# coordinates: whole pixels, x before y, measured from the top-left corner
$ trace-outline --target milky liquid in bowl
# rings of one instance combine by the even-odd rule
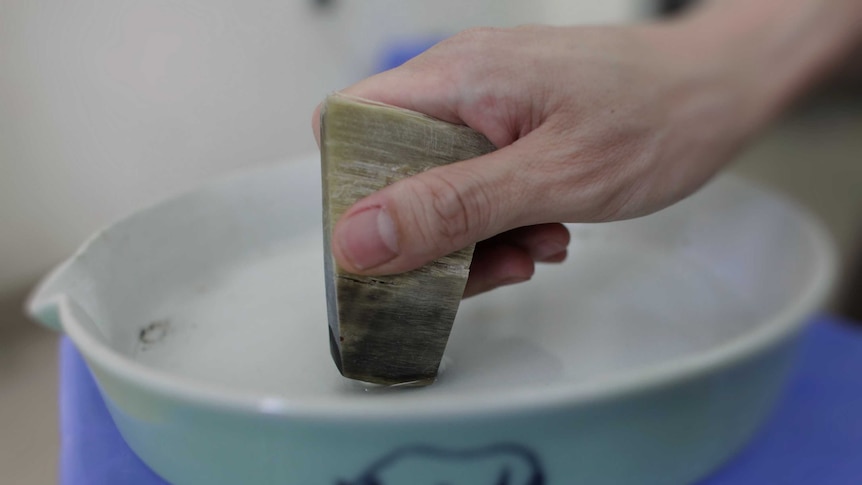
[[[489,396],[512,389],[584,383],[705,351],[742,335],[754,320],[746,301],[704,267],[653,248],[599,240],[590,242],[588,227],[577,228],[566,264],[540,267],[532,281],[469,299],[462,303],[436,384],[422,390],[396,390],[415,399],[444,399],[448,396]],[[220,386],[291,399],[361,398],[369,392],[378,393],[382,390],[340,377],[329,354],[322,266],[322,243],[318,232],[309,232],[225,263],[193,281],[183,282],[139,322],[141,330],[129,344],[133,360],[177,376]]]

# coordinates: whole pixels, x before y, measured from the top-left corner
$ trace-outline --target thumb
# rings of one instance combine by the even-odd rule
[[[435,168],[394,183],[359,201],[346,211],[333,230],[332,250],[338,264],[349,272],[373,275],[399,273],[417,268],[433,260],[509,229],[532,223],[522,216],[529,203],[525,198],[524,177],[519,177],[515,164],[523,160],[526,150],[517,143],[474,159]]]

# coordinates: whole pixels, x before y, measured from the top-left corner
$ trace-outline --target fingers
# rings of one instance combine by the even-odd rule
[[[398,273],[414,269],[442,256],[516,227],[557,220],[561,205],[553,191],[548,190],[548,181],[560,185],[560,174],[551,163],[534,173],[531,167],[541,165],[536,157],[554,157],[555,148],[538,137],[532,123],[526,130],[510,118],[519,110],[510,102],[515,97],[474,88],[463,90],[464,73],[453,65],[473,67],[478,63],[453,62],[473,52],[475,34],[464,42],[451,42],[436,47],[399,67],[368,78],[342,91],[346,94],[412,110],[449,122],[466,124],[483,133],[500,149],[482,157],[437,168],[395,183],[358,202],[346,211],[333,229],[332,252],[339,265],[349,272],[372,275]],[[565,259],[565,240],[560,247],[553,237],[543,241],[537,239],[543,232],[534,230],[509,235],[508,245],[519,249],[531,261],[555,261]],[[319,144],[319,106],[313,115],[314,132]],[[543,115],[530,110],[532,122],[540,123]],[[486,79],[481,73],[474,72],[466,78]]]
[[[374,275],[398,273],[414,269],[442,256],[515,227],[533,222],[522,222],[522,215],[531,205],[519,180],[516,160],[526,155],[517,143],[492,153],[470,160],[432,169],[423,173],[397,182],[357,202],[340,218],[333,231],[332,251],[339,265],[349,272]]]
[[[423,58],[424,54],[401,66],[370,77],[340,91],[342,93],[423,113],[432,117],[453,123],[463,123],[456,111],[458,90],[452,88],[452,79],[446,79],[448,70],[442,69],[429,69]],[[312,116],[312,129],[318,145],[320,145],[319,121],[321,105],[317,105]]]
[[[482,247],[477,247],[470,270],[470,275],[465,288],[463,297],[467,298],[493,289],[502,286],[528,281],[534,273],[534,261],[526,250],[518,246],[507,244],[490,244]]]
[[[501,243],[515,245],[525,250],[535,262],[561,262],[566,256],[571,237],[569,231],[563,224],[555,223],[521,227],[502,234],[491,239],[484,243]]]
[[[454,89],[453,80],[446,78],[448,69],[429,68],[428,64],[420,57],[397,68],[375,75],[342,90],[344,94],[367,99],[423,113],[432,117],[453,123],[463,123],[456,110],[458,104],[457,97],[461,95],[458,89]]]
[[[503,286],[528,281],[532,276],[535,262],[552,263],[562,262],[567,256],[567,246],[570,240],[569,230],[561,224],[554,223],[518,228],[477,244],[472,263],[469,277],[464,293],[465,298]]]

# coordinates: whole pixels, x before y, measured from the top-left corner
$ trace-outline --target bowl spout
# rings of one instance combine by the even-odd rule
[[[25,310],[28,316],[45,326],[56,331],[63,331],[60,315],[60,304],[67,296],[73,287],[82,281],[83,271],[73,258],[61,264],[49,273],[38,285],[30,295],[25,305]]]

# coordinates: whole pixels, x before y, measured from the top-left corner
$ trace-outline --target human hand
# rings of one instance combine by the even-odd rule
[[[387,274],[411,270],[439,257],[478,241],[465,297],[502,285],[530,279],[536,262],[558,262],[565,259],[570,234],[559,222],[598,222],[637,217],[663,208],[694,192],[720,168],[764,119],[762,103],[743,89],[734,69],[727,69],[732,53],[704,44],[698,48],[695,22],[646,26],[597,28],[532,26],[513,29],[474,29],[454,36],[398,68],[376,75],[348,88],[344,93],[413,110],[450,122],[464,124],[486,135],[499,150],[479,158],[440,167],[395,183],[359,201],[345,213],[334,229],[332,251],[339,265],[352,273]]]

